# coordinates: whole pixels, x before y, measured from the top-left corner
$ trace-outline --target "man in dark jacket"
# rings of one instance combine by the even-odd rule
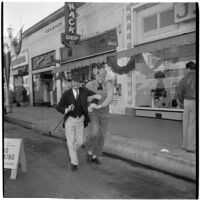
[[[179,83],[177,90],[177,97],[182,104],[183,102],[184,107],[183,120],[183,141],[182,148],[190,152],[195,152],[196,150],[196,64],[193,62],[188,62],[186,65],[188,72],[185,77],[182,78]]]
[[[81,146],[84,142],[84,127],[85,125],[86,127],[90,120],[88,113],[88,98],[89,98],[91,102],[93,99],[101,99],[101,95],[99,95],[92,91],[84,87],[80,87],[80,81],[75,77],[71,80],[71,84],[72,88],[63,93],[63,94],[57,107],[58,111],[65,115],[63,124],[65,128],[65,132],[71,161],[71,168],[72,172],[77,170],[78,160],[77,151]]]

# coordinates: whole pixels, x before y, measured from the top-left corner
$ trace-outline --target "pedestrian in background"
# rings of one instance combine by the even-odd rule
[[[71,168],[72,172],[77,170],[78,161],[77,150],[81,147],[84,142],[84,127],[88,124],[90,120],[88,114],[88,97],[91,96],[89,100],[95,99],[95,98],[100,100],[101,96],[92,91],[80,86],[80,81],[75,77],[73,77],[71,83],[71,89],[68,90],[64,92],[57,107],[57,110],[63,114],[64,114],[64,120],[63,124],[65,129],[65,133],[67,141],[71,163]]]
[[[196,150],[196,64],[193,62],[188,62],[186,65],[186,70],[187,68],[188,72],[180,81],[177,90],[177,97],[181,103],[183,103],[184,110],[183,117],[183,139],[182,148],[189,152],[195,152]]]
[[[111,82],[106,80],[106,76],[107,72],[103,66],[101,66],[101,67],[97,72],[95,80],[94,80],[90,82],[86,85],[87,88],[102,96],[102,98],[98,103],[98,107],[96,108],[91,108],[89,114],[91,121],[88,127],[89,139],[86,143],[85,145],[87,152],[87,160],[89,163],[92,162],[96,164],[101,164],[99,160],[99,159],[102,155],[104,143],[106,135],[108,125],[109,117],[109,104],[112,102],[113,98],[113,86]]]

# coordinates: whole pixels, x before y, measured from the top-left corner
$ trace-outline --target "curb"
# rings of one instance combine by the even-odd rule
[[[192,161],[178,157],[173,156],[163,153],[153,151],[137,145],[132,145],[130,144],[130,140],[119,136],[110,136],[106,141],[104,147],[104,151],[107,153],[119,156],[120,157],[145,165],[173,174],[189,179],[194,180],[196,180],[196,162]]]
[[[153,151],[137,144],[135,144],[128,139],[120,136],[110,135],[109,132],[105,141],[104,152],[132,161],[160,170],[192,180],[196,180],[196,162],[178,157],[172,156],[168,154]],[[29,129],[33,129],[36,131],[62,139],[66,140],[63,129],[62,130],[58,128],[56,131],[51,133],[52,129],[49,125],[40,123],[33,123],[12,117],[5,116],[5,121],[13,123]]]

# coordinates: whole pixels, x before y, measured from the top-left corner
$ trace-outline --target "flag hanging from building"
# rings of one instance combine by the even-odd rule
[[[13,37],[12,44],[14,48],[15,54],[18,55],[19,55],[21,49],[22,41],[22,33],[23,25],[20,30],[16,36],[14,39]]]

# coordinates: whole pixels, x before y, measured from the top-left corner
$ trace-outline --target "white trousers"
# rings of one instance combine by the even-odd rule
[[[77,165],[78,165],[78,160],[77,151],[81,146],[84,142],[85,138],[84,137],[84,116],[79,117],[75,118],[69,116],[67,120],[65,122],[65,133],[67,141],[69,153],[71,161],[72,164]]]
[[[187,150],[195,151],[196,149],[196,101],[194,100],[184,100],[184,105],[183,122],[183,143],[182,147],[186,149]]]

